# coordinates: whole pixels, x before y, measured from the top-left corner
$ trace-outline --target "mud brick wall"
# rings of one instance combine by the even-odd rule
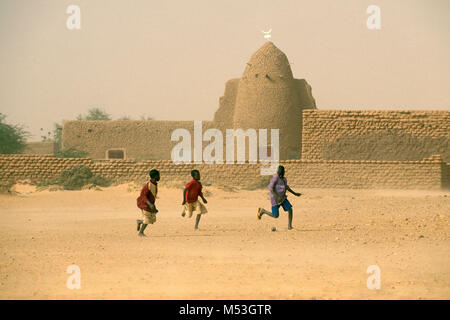
[[[409,160],[420,160],[435,154],[441,154],[445,162],[450,162],[450,111],[359,111],[303,110],[302,150],[302,160],[394,160],[398,161]]]
[[[323,160],[319,161],[311,160],[296,160],[286,161],[285,166],[289,184],[304,187],[340,188],[389,189],[430,189],[435,190],[443,188],[442,181],[443,172],[442,167],[445,164],[440,156],[435,156],[419,161],[377,161]]]
[[[442,166],[442,188],[445,189],[450,189],[450,163],[443,163]]]
[[[82,165],[88,166],[94,173],[123,182],[132,181],[147,181],[149,169],[157,168],[161,173],[161,185],[170,182],[178,182],[182,185],[190,179],[190,172],[193,168],[200,169],[202,176],[202,181],[206,184],[224,184],[240,187],[245,187],[260,182],[264,178],[260,174],[261,164],[224,164],[220,165],[196,164],[183,164],[177,165],[169,160],[150,160],[138,162],[130,160],[100,160],[96,161],[89,159],[62,159],[51,156],[33,155],[0,155],[0,180],[26,180],[39,181],[58,175],[63,171]],[[301,187],[342,188],[389,188],[412,189],[438,189],[448,187],[450,180],[450,164],[445,163],[439,155],[420,161],[361,161],[339,160],[326,161],[322,160],[288,160],[279,162],[285,166],[288,179],[290,185]]]
[[[194,121],[159,121],[154,120],[146,121],[126,120],[104,121],[65,121],[63,125],[62,134],[62,149],[74,148],[78,150],[87,152],[87,157],[95,159],[105,159],[107,150],[112,149],[124,149],[126,159],[157,159],[170,160],[172,148],[179,142],[171,141],[171,136],[173,131],[179,128],[187,129],[191,134],[193,147],[193,137]],[[212,121],[202,121],[204,131],[212,126]]]
[[[0,180],[14,180],[29,179],[33,181],[41,181],[60,174],[63,170],[68,170],[81,165],[91,166],[93,162],[89,159],[66,159],[56,158],[51,155],[31,155],[20,154],[16,155],[0,155]]]
[[[49,142],[47,141],[45,142],[28,142],[27,141],[25,150],[22,152],[25,154],[38,154],[42,155],[53,154],[54,150],[55,147],[53,142]]]
[[[181,186],[191,179],[190,172],[193,168],[200,170],[203,183],[211,183],[230,184],[234,186],[246,185],[260,179],[258,166],[249,164],[224,165],[190,164],[175,164],[170,160],[150,160],[139,162],[126,162],[118,160],[113,161],[109,160],[102,160],[94,163],[91,168],[94,173],[121,181],[146,181],[148,178],[148,174],[151,169],[155,169],[159,170],[162,178],[162,186],[166,182],[179,182]]]

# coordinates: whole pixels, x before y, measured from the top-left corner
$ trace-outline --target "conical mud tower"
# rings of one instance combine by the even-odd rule
[[[243,75],[238,81],[234,80],[228,85],[234,88],[225,91],[225,96],[220,100],[228,104],[221,105],[222,109],[228,109],[227,114],[233,128],[247,129],[251,128],[258,129],[279,129],[280,141],[280,159],[299,159],[301,154],[302,118],[302,110],[315,108],[315,101],[311,94],[311,89],[305,80],[294,79],[290,65],[286,55],[271,42],[266,42],[260,49],[253,54],[245,69]],[[225,113],[220,107],[216,116],[220,115],[219,110]],[[233,95],[228,99],[227,94]],[[234,103],[232,107],[230,102]],[[232,118],[229,113],[232,112]]]

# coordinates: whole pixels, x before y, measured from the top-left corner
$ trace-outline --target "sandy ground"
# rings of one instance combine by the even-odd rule
[[[256,208],[261,205],[269,209],[267,190],[229,192],[206,186],[208,214],[203,217],[198,231],[193,230],[194,220],[180,217],[181,190],[166,187],[161,183],[157,205],[159,211],[157,224],[147,227],[148,238],[137,237],[135,221],[138,210],[135,205],[139,191],[130,185],[121,185],[98,191],[35,191],[32,186],[16,185],[17,195],[0,195],[0,299],[331,299],[450,299],[450,192],[382,190],[298,189],[304,196],[289,198],[294,206],[294,230],[287,231],[287,215],[283,211],[278,221],[265,216],[260,222],[256,217]],[[69,290],[65,284],[69,276],[66,271],[70,264],[79,265],[81,272],[81,290]],[[381,290],[368,290],[366,283],[369,276],[366,272],[369,265],[378,265],[381,272]],[[277,228],[276,232],[271,231],[272,226]]]

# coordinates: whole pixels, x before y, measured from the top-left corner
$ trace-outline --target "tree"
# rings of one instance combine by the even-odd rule
[[[78,115],[77,120],[112,120],[111,115],[110,115],[103,110],[99,108],[92,108],[88,110],[88,114],[85,116],[81,115]]]
[[[141,115],[140,118],[142,120],[154,120],[154,118],[152,117],[147,116],[143,115]]]
[[[0,154],[10,154],[21,153],[25,149],[26,145],[26,139],[30,136],[28,132],[24,130],[23,126],[19,125],[11,125],[4,122],[6,116],[0,113]]]
[[[53,140],[56,145],[56,149],[59,150],[61,149],[61,145],[62,129],[62,123],[54,123],[53,136]]]
[[[42,135],[41,136],[41,141],[44,142],[51,142],[52,140],[51,136],[52,132],[48,131],[46,136],[43,132],[44,129],[42,127],[40,130]]]

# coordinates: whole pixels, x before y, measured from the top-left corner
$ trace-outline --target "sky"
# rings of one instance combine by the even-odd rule
[[[304,79],[310,84],[318,109],[369,109],[450,110],[450,0],[308,0],[260,0],[164,0],[0,0],[0,113],[7,114],[6,123],[23,124],[31,134],[29,141],[40,141],[42,134],[53,130],[54,123],[73,119],[93,108],[102,108],[115,119],[125,116],[135,119],[145,116],[160,120],[211,120],[218,107],[227,80],[241,76],[250,57],[266,40],[262,31],[272,30],[270,40],[287,55],[295,78]],[[366,23],[371,13],[365,12],[371,4],[380,7],[381,29],[368,29]],[[65,12],[71,4],[80,7],[80,29],[68,30],[67,21],[71,15]]]

